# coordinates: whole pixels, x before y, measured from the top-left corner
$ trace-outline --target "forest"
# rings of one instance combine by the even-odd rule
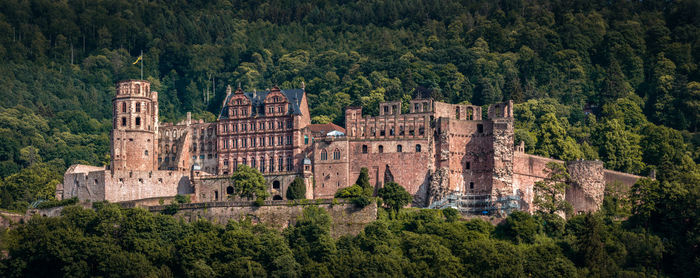
[[[657,180],[639,182],[628,196],[606,195],[607,200],[628,211],[616,216],[600,214],[571,218],[555,233],[537,216],[512,216],[515,230],[528,228],[534,238],[524,243],[497,232],[504,229],[476,221],[448,221],[437,212],[405,212],[396,218],[380,220],[361,235],[299,247],[286,235],[276,234],[262,227],[239,224],[220,226],[209,223],[186,224],[135,210],[102,209],[95,213],[75,209],[62,218],[37,220],[17,232],[25,247],[10,246],[16,260],[2,263],[7,271],[46,263],[63,267],[54,273],[98,275],[133,264],[143,267],[141,274],[188,276],[185,270],[205,266],[224,276],[232,269],[264,269],[267,276],[276,276],[282,264],[301,276],[346,275],[350,266],[370,273],[380,265],[385,276],[421,274],[437,265],[455,266],[442,276],[467,272],[489,276],[545,270],[544,266],[527,264],[556,262],[562,275],[603,276],[692,276],[700,271],[698,207],[700,193],[700,2],[692,0],[661,1],[541,0],[372,0],[362,1],[326,0],[280,1],[202,0],[198,1],[127,0],[0,0],[0,133],[0,209],[22,212],[44,200],[51,200],[66,168],[73,164],[108,165],[110,126],[115,81],[141,78],[149,80],[159,94],[160,116],[163,121],[178,121],[190,110],[197,118],[216,119],[228,85],[260,90],[271,87],[298,88],[304,81],[314,123],[343,123],[343,108],[349,105],[363,105],[367,113],[375,114],[379,101],[430,97],[444,102],[486,105],[510,99],[515,100],[516,142],[525,141],[526,152],[565,160],[599,159],[606,168],[646,176],[654,172]],[[254,236],[260,245],[241,247],[237,241],[227,243],[238,265],[222,259],[214,241]],[[49,251],[83,256],[58,263],[47,257],[26,257],[49,247],[50,238],[64,242]],[[309,220],[317,225],[304,232],[291,227],[286,233],[323,233],[322,220]],[[583,232],[601,248],[581,251],[592,244],[577,245]],[[90,253],[75,246],[113,249],[115,253]],[[261,249],[266,244],[287,250],[267,251],[283,255],[272,257]],[[428,240],[436,243],[434,251],[415,244]],[[131,213],[154,225],[129,222]],[[113,254],[109,260],[118,266],[92,260]],[[150,248],[167,248],[157,257]],[[595,252],[596,262],[588,261],[588,252]],[[138,243],[124,241],[129,232]],[[143,51],[142,63],[133,63]],[[29,271],[50,271],[36,266]],[[312,246],[329,250],[308,251]],[[156,229],[152,236],[142,229]]]

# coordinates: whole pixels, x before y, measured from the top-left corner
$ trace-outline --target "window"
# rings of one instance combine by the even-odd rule
[[[272,157],[270,157],[269,162],[269,172],[274,172],[275,168],[274,170],[274,158]]]
[[[340,158],[340,151],[339,149],[335,149],[333,153],[333,159],[335,160],[339,160]]]
[[[465,168],[468,169],[470,169],[470,162],[466,162]]]
[[[384,146],[380,145],[378,147],[378,153],[383,153],[383,147]]]
[[[479,133],[483,133],[483,124],[477,124],[477,132]]]
[[[135,112],[141,112],[141,103],[138,103],[138,101],[135,105]]]
[[[234,190],[235,189],[231,186],[228,186],[226,189],[226,194],[233,194]]]
[[[397,152],[400,152],[398,153],[402,152],[402,145],[397,145]]]
[[[366,154],[367,152],[368,154],[368,149],[367,145],[362,145],[362,153]]]
[[[256,162],[255,158],[251,158],[251,163],[250,167],[253,168],[257,167],[256,166]]]
[[[244,165],[247,165],[247,159],[246,158],[242,158],[242,163],[240,164]]]
[[[279,172],[283,171],[284,167],[283,169],[283,159],[284,158],[280,157],[278,159],[278,171],[281,171]]]
[[[260,142],[260,146],[263,147],[265,146],[265,137],[261,137]]]
[[[136,117],[135,122],[136,126],[140,126],[141,125],[141,121],[140,117]]]
[[[419,129],[419,135],[423,135],[425,134],[425,130],[423,126],[422,125]]]
[[[273,189],[275,189],[279,190],[280,188],[280,182],[276,180],[274,181],[273,182]]]
[[[327,160],[327,153],[325,149],[321,151],[320,159],[323,160]]]
[[[145,157],[146,156],[150,155],[148,154],[148,150],[145,150],[144,153]]]
[[[470,182],[469,185],[470,189],[474,189],[474,182]]]
[[[256,147],[256,138],[251,138],[251,147]]]
[[[384,106],[383,109],[385,114],[387,114],[389,109],[388,110],[389,107],[388,106]]]
[[[414,103],[414,108],[415,112],[420,112],[421,108],[420,110],[420,104],[416,103],[415,105]]]
[[[126,113],[127,111],[127,106],[125,102],[122,102],[121,107],[123,109],[121,109],[123,113]]]
[[[229,160],[227,159],[223,161],[223,165],[226,166],[230,165],[229,164]]]
[[[126,117],[122,117],[121,120],[121,126],[126,126],[127,124],[127,122]]]
[[[274,111],[274,108],[272,107],[268,107],[268,114],[272,115]]]
[[[265,161],[264,157],[260,157],[260,171],[261,173],[265,172]]]
[[[304,139],[304,144],[307,145],[308,145],[309,141],[308,135],[307,137],[305,134]]]
[[[287,136],[287,145],[291,145],[292,143],[292,136]]]
[[[395,134],[394,127],[392,126],[390,130],[390,136],[394,136]]]
[[[421,145],[419,144],[418,143],[415,147],[415,151],[417,152],[421,152]]]
[[[292,167],[293,167],[292,163],[292,159],[291,157],[287,157],[287,167],[286,165],[287,171],[292,171]]]

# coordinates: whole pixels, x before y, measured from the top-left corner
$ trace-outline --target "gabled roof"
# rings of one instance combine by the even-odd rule
[[[308,126],[308,127],[312,134],[319,136],[324,136],[328,133],[332,131],[339,131],[343,133],[347,132],[344,128],[332,123],[327,123],[329,124],[312,124]]]
[[[291,89],[287,90],[279,90],[287,99],[289,104],[288,115],[301,115],[301,103],[304,93],[304,89]],[[262,116],[265,115],[264,104],[265,97],[270,93],[270,89],[265,91],[253,92],[245,92],[243,93],[247,98],[251,100],[252,106],[252,112],[250,117]],[[224,106],[220,112],[219,119],[224,119],[228,118],[228,113],[226,113],[228,106],[229,99],[235,94],[232,93],[227,96],[224,102]]]

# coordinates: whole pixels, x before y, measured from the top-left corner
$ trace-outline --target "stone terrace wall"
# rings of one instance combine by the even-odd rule
[[[300,215],[305,205],[296,205],[291,201],[266,201],[264,206],[254,207],[251,202],[218,202],[183,204],[179,205],[179,210],[175,216],[190,222],[199,219],[204,219],[225,225],[229,220],[238,221],[248,218],[255,223],[264,223],[274,228],[281,230],[289,226],[293,226]],[[355,235],[362,231],[366,225],[377,219],[377,206],[374,202],[364,208],[360,209],[349,203],[342,201],[334,205],[330,199],[309,201],[309,204],[316,204],[328,211],[333,221],[331,232],[333,238],[348,234]],[[167,206],[152,206],[149,211],[160,212]]]

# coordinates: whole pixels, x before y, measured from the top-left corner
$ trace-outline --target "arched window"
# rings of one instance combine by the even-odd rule
[[[226,194],[230,194],[229,195],[234,193],[234,188],[232,186],[228,186],[226,189]]]
[[[421,152],[421,145],[419,144],[418,143],[415,147],[415,151],[417,152]]]
[[[327,160],[327,153],[325,149],[321,151],[321,160]]]
[[[402,152],[402,145],[397,145],[397,152],[400,152],[398,153]]]
[[[340,151],[339,149],[335,149],[333,153],[333,159],[335,160],[339,160],[340,158]]]
[[[141,121],[140,117],[136,117],[135,122],[136,126],[140,126],[141,125]]]
[[[378,148],[378,153],[383,153],[383,149],[384,150],[382,145],[379,145]]]
[[[280,188],[280,182],[276,180],[274,181],[273,182],[273,189],[279,190]]]
[[[127,124],[127,122],[126,117],[122,117],[121,120],[121,124],[122,126],[126,126]]]
[[[362,153],[366,153],[364,154],[368,153],[368,149],[367,145],[362,145]]]
[[[121,104],[122,112],[125,113],[127,112],[127,106],[125,102],[122,102]]]

